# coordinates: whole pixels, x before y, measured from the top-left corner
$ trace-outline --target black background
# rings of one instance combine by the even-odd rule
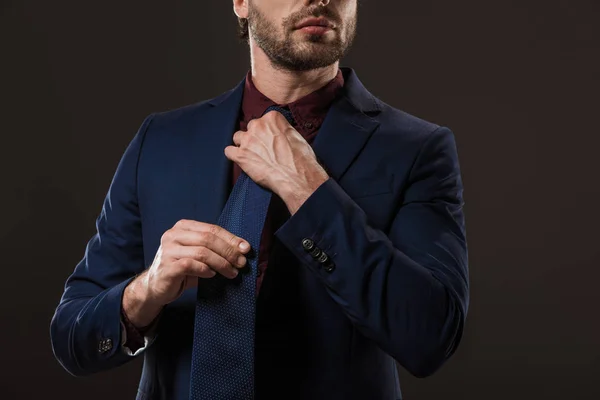
[[[471,277],[471,304],[465,336],[456,355],[435,376],[419,381],[401,370],[405,399],[600,399],[599,259],[598,116],[600,71],[600,3],[596,0],[506,0],[499,2],[468,0],[363,1],[359,10],[359,34],[354,48],[342,64],[354,67],[363,83],[377,96],[392,105],[423,118],[450,127],[456,135],[464,180]],[[119,158],[146,115],[214,97],[237,84],[249,67],[247,47],[236,39],[231,0],[167,1],[3,1],[0,10],[0,172],[2,180],[0,239],[0,345],[0,399],[133,399],[141,367],[140,359],[115,370],[86,378],[73,378],[53,359],[48,326],[65,280],[82,256]]]

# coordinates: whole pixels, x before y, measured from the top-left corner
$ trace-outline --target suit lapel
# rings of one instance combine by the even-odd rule
[[[225,157],[224,150],[226,146],[233,144],[232,138],[237,126],[245,79],[241,81],[235,88],[209,102],[209,109],[198,118],[198,125],[194,133],[194,142],[193,146],[195,165],[195,214],[199,221],[216,224],[229,195],[231,187],[232,162]]]
[[[345,83],[343,94],[331,107],[324,122],[315,139],[312,146],[318,159],[334,180],[339,181],[364,146],[372,134],[379,125],[378,121],[367,114],[375,114],[380,112],[378,101],[365,89],[352,69],[343,68]]]

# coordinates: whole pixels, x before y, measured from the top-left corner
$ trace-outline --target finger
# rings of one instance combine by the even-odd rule
[[[239,156],[240,148],[235,146],[228,146],[224,149],[224,153],[227,158],[232,161],[237,163]]]
[[[174,228],[179,228],[185,230],[189,230],[199,232],[209,232],[220,237],[233,246],[239,247],[240,250],[245,253],[250,249],[250,244],[242,238],[237,236],[223,228],[217,225],[192,220],[182,219],[175,224]],[[246,248],[242,246],[246,244]]]
[[[176,253],[171,255],[176,259],[184,259],[189,258],[200,262],[201,263],[208,265],[208,267],[226,277],[232,279],[236,277],[238,273],[237,267],[235,267],[224,258],[207,247],[199,246],[178,246]]]
[[[234,133],[233,137],[233,141],[236,146],[240,146],[244,135],[245,135],[246,132],[242,131],[238,131]]]
[[[186,275],[186,280],[183,285],[183,291],[187,288],[197,286],[197,278],[210,278],[216,275],[218,273],[212,269],[206,264],[196,260],[192,258],[183,258],[175,261],[174,264],[177,268],[176,269],[178,274]]]
[[[173,240],[176,243],[182,246],[201,246],[209,248],[211,250],[227,260],[231,264],[239,268],[244,267],[246,263],[246,259],[238,245],[237,238],[234,234],[230,234],[232,238],[228,241],[219,236],[207,231],[199,232],[187,230],[180,230],[174,235]]]
[[[246,126],[246,130],[249,131],[253,129],[253,126],[260,122],[260,121],[262,117],[257,119],[252,119],[249,121],[248,122]]]

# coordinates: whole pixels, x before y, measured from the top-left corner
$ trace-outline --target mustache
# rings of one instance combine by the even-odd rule
[[[319,17],[323,17],[331,21],[337,26],[341,25],[341,20],[335,12],[331,8],[327,7],[317,6],[318,7],[307,8],[289,16],[284,20],[284,25],[292,28],[301,21],[308,18],[313,17],[317,18]]]

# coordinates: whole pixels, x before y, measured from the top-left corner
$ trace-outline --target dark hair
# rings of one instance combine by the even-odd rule
[[[248,20],[245,18],[239,18],[238,16],[238,22],[239,26],[238,33],[238,37],[242,40],[248,41],[249,37],[248,28]]]

